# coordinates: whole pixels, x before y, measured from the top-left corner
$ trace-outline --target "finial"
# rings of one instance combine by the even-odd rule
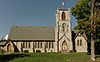
[[[62,9],[64,6],[64,1],[62,0]]]
[[[64,2],[62,2],[62,6],[64,6]]]

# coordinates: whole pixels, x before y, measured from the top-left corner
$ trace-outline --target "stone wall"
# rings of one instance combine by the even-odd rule
[[[47,41],[45,42],[45,41],[30,41],[30,42],[27,41],[25,42],[25,41],[13,42],[15,46],[18,47],[16,49],[18,49],[19,52],[24,52],[25,50],[28,50],[29,52],[36,52],[36,50],[40,50],[41,52],[54,52],[54,44],[55,42],[54,41],[48,41],[48,42]],[[46,47],[46,45],[48,43],[48,46]],[[29,43],[30,43],[30,47],[29,47]],[[42,43],[42,47],[41,47],[41,43]],[[53,47],[52,47],[52,43],[53,43]],[[49,44],[49,43],[51,43]],[[26,45],[26,44],[28,44]],[[49,46],[50,45],[50,46]]]
[[[75,42],[75,43],[76,52],[87,52],[87,43],[86,39],[82,36],[78,37],[80,36],[76,37]],[[80,40],[82,40],[81,42],[81,46],[80,44]],[[78,39],[79,41],[79,46],[78,43]]]

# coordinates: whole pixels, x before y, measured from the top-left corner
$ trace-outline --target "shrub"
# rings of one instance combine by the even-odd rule
[[[50,51],[53,52],[53,50]]]
[[[28,50],[24,50],[25,53],[30,52]]]
[[[58,52],[61,53],[61,51]]]
[[[73,53],[72,49],[70,52],[71,53]]]
[[[34,52],[35,52],[34,48],[33,51]]]
[[[0,49],[0,53],[2,53],[3,55],[4,51],[1,47]]]
[[[41,51],[40,50],[36,50],[36,53],[41,53]]]

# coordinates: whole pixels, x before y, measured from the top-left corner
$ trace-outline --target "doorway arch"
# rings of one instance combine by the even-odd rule
[[[7,51],[10,52],[14,51],[12,49],[13,46],[9,43],[7,47]]]
[[[62,46],[62,51],[67,51],[68,47],[66,41],[63,41]]]

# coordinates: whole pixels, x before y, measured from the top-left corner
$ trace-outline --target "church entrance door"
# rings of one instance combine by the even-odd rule
[[[7,47],[7,51],[10,52],[12,51],[12,45],[9,43]]]
[[[63,40],[62,47],[62,51],[67,51],[67,43],[64,41]]]

